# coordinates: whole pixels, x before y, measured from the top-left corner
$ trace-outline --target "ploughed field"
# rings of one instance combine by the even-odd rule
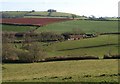
[[[41,26],[45,25],[56,22],[65,21],[70,20],[72,19],[60,18],[12,18],[10,19],[2,19],[2,23],[1,21],[0,23],[4,24],[8,24],[21,25],[29,25],[27,26],[31,25],[36,26]]]

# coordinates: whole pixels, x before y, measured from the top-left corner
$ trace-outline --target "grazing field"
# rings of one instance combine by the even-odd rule
[[[41,27],[37,30],[36,31],[36,32],[49,31],[57,32],[61,33],[65,32],[69,32],[78,31],[76,30],[81,31],[87,33],[96,33],[111,32],[118,32],[118,22],[116,21],[97,21],[83,20],[73,20],[71,21],[61,22],[48,25]]]
[[[24,17],[24,15],[29,13],[29,11],[4,11],[0,13],[4,14],[3,15],[3,17],[13,17],[11,18],[18,17]]]
[[[37,12],[32,12],[26,15],[26,16],[30,16],[28,15],[33,16],[31,15],[35,16],[42,15],[47,16],[48,14],[48,12],[46,11],[35,11]]]
[[[44,17],[64,17],[69,18],[67,17],[71,18],[72,16],[73,15],[69,13],[57,12],[50,12],[52,13],[45,11],[38,11],[30,13],[29,13],[24,16],[26,18],[27,17],[31,17],[31,18],[35,16]],[[75,16],[79,17],[81,16],[77,15]]]
[[[2,68],[3,70],[3,82],[8,81],[25,82],[25,81],[34,82],[118,82],[118,75],[119,77],[118,70],[118,60],[82,60],[78,61],[70,61],[46,62],[41,63],[23,64],[3,64]]]
[[[118,35],[103,35],[101,36],[100,36],[93,38],[84,39],[69,41],[60,42],[48,44],[49,45],[45,46],[44,47],[49,54],[47,55],[54,56],[87,56],[91,55],[94,56],[98,56],[102,58],[105,54],[118,54]]]
[[[2,25],[2,31],[17,32],[24,32],[29,31],[33,29],[35,29],[35,27],[33,26],[21,26],[9,25]]]
[[[46,54],[45,58],[52,57],[61,56],[65,57],[72,56],[72,57],[77,56],[96,56],[102,58],[103,58],[103,56],[108,54],[117,55],[119,54],[118,49],[119,48],[118,41],[118,35],[102,35],[94,38],[90,38],[77,40],[66,41],[60,42],[47,43],[43,42],[39,42],[39,44],[41,44],[43,49],[44,49],[47,54]],[[16,45],[18,46],[19,49],[21,46],[21,44],[13,44]]]
[[[27,11],[9,11],[3,12],[5,11],[1,12],[4,13],[12,15],[19,15],[23,14],[23,15],[29,12]]]

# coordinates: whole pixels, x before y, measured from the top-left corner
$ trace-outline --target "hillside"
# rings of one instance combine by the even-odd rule
[[[45,11],[36,11],[38,12],[34,12],[26,14],[24,17],[26,18],[30,17],[28,18],[34,18],[32,17],[36,18],[34,17],[38,18],[45,17],[50,17],[48,18],[53,17],[66,18],[71,18],[72,16],[73,15],[69,13],[57,12],[50,12],[52,13]],[[75,16],[78,18],[80,18],[80,16],[78,15]]]
[[[43,47],[46,49],[46,50],[49,56],[87,56],[89,55],[94,56],[98,56],[102,58],[104,55],[109,53],[110,52],[112,54],[118,54],[118,35],[101,35],[103,36],[99,36],[95,38],[84,39],[78,40],[68,41],[60,42],[49,44],[46,46]]]
[[[35,31],[38,32],[49,31],[61,33],[66,32],[78,32],[93,33],[97,33],[112,32],[118,32],[118,22],[116,21],[98,21],[84,20],[71,20],[73,21],[69,21],[56,23],[51,24],[38,28],[39,29]]]
[[[57,12],[50,12],[52,13],[45,11],[4,11],[2,12],[1,12],[3,16],[3,18],[20,18],[18,17],[27,18],[45,18],[43,17],[52,18],[50,17],[54,18],[52,17],[57,18],[59,17],[60,18],[72,18],[72,15],[75,15],[76,18],[80,18],[84,19],[86,18],[78,15],[77,15],[69,13]]]

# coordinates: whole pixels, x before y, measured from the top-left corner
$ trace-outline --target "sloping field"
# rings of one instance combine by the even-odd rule
[[[72,16],[72,14],[70,13],[56,12],[50,12],[52,13],[45,11],[35,11],[37,12],[32,12],[25,15],[24,17],[26,18],[27,17],[32,17],[30,18],[35,17],[63,17],[63,18],[67,17],[71,18]],[[81,16],[77,15],[75,16],[79,17]]]
[[[23,64],[3,64],[2,68],[3,72],[3,82],[8,81],[13,82],[11,81],[22,82],[26,82],[24,81],[31,82],[118,82],[118,60],[82,60],[78,61],[71,61],[47,62],[41,63]]]
[[[24,15],[27,16],[47,16],[49,12],[45,11],[35,11],[37,12],[32,12],[28,14]]]
[[[24,15],[29,13],[29,11],[2,11],[4,12],[0,12],[3,16],[1,17],[6,18],[4,17],[9,18],[11,17],[12,18],[17,18],[24,17]]]
[[[45,50],[46,49],[49,56],[97,56],[101,58],[104,58],[102,57],[106,54],[119,54],[118,51],[118,35],[101,35],[103,36],[99,36],[94,38],[84,39],[72,41],[67,41],[54,43],[47,46],[45,46]]]
[[[7,24],[21,25],[30,25],[41,26],[45,25],[56,22],[64,21],[71,20],[71,19],[55,18],[16,18],[14,19],[2,19],[2,23],[1,21],[0,23]]]
[[[118,32],[118,21],[97,21],[83,20],[71,20],[73,21],[69,21],[57,23],[50,24],[42,27],[37,30],[36,31],[36,32],[49,31],[62,33],[65,32],[75,32],[73,31],[82,32],[80,31],[87,33],[97,33],[112,32]]]

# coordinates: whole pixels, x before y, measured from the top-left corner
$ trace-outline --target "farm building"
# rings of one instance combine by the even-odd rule
[[[96,37],[98,35],[94,34],[86,34],[82,36],[85,38],[89,38]]]
[[[78,40],[83,38],[83,35],[70,35],[68,40]]]
[[[81,35],[69,35],[68,41],[69,40],[77,40],[87,38],[92,38],[98,36],[95,34],[83,34]]]
[[[57,12],[57,11],[53,9],[50,9],[46,12]]]

